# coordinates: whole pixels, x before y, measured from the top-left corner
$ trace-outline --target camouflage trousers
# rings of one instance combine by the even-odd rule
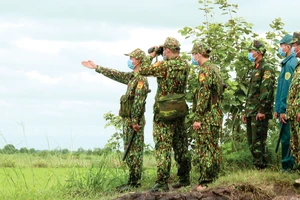
[[[291,149],[293,156],[295,160],[296,168],[299,169],[300,169],[300,142],[300,123],[295,120],[290,120],[291,136]]]
[[[128,183],[135,184],[139,182],[141,178],[142,169],[143,161],[144,136],[144,132],[145,120],[144,115],[140,120],[139,126],[140,125],[141,126],[139,130],[140,131],[137,131],[128,154],[126,158],[126,163],[129,169],[129,174]],[[132,123],[130,118],[124,118],[122,119],[123,127],[123,136],[124,146],[124,150],[125,152],[127,148],[134,131],[132,127]]]
[[[282,132],[280,140],[281,140],[282,154],[282,166],[283,170],[293,169],[294,162],[294,158],[291,152],[291,148],[290,127],[290,120],[287,120],[285,124],[280,123],[280,129],[282,126]]]
[[[253,158],[254,165],[258,168],[265,168],[267,165],[268,158],[266,150],[266,143],[268,127],[268,120],[270,119],[265,119],[260,121],[256,121],[255,116],[253,117],[248,117],[246,118],[247,122],[247,135],[248,143],[249,147],[254,159]]]
[[[194,131],[192,135],[192,140],[193,138],[194,143],[193,147],[194,153],[192,157],[193,164],[196,170],[199,170],[200,174],[198,181],[199,184],[209,183],[215,180],[218,176],[221,160],[221,153],[220,148],[218,144],[221,131],[221,127],[217,126],[213,126],[206,123],[202,123],[200,129]]]
[[[167,123],[154,119],[153,126],[153,136],[155,144],[155,156],[157,163],[157,183],[164,184],[162,183],[167,183],[170,176],[171,161],[172,147],[174,151],[174,157],[178,167],[177,174],[179,177],[179,181],[185,182],[189,180],[189,175],[191,168],[190,156],[188,150],[188,138],[185,130],[184,123],[184,118],[170,123]]]

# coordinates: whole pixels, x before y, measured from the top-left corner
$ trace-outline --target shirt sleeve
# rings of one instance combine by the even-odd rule
[[[292,108],[296,110],[296,116],[299,112],[300,114],[300,93],[297,93],[296,97],[292,106],[294,107]],[[300,82],[298,86],[300,87]]]
[[[213,73],[210,72],[212,71],[206,70],[208,71],[202,70],[204,71],[200,71],[198,79],[199,84],[199,88],[197,96],[196,104],[196,108],[195,112],[194,121],[200,122],[201,116],[203,117],[204,115],[204,113],[210,102],[209,102],[211,95],[210,85],[212,84],[212,79]]]
[[[146,83],[147,79],[142,79],[138,80],[135,90],[134,102],[133,103],[131,114],[132,124],[138,124],[139,122],[140,117],[142,116],[145,111],[145,104],[147,96],[148,90],[148,84]]]
[[[282,82],[281,93],[279,100],[280,100],[279,113],[285,113],[286,111],[286,103],[289,89],[292,78],[292,76],[294,72],[294,66],[290,65],[293,64],[289,62],[287,66],[286,67],[284,75]]]
[[[281,80],[280,82],[281,77],[281,73],[280,72],[280,77],[279,75],[277,82],[278,80],[278,84],[276,92],[275,103],[275,112],[279,113],[280,102],[280,98],[281,84]]]
[[[128,72],[123,72],[113,69],[107,68],[101,67],[103,66],[98,66],[95,71],[102,74],[107,77],[111,79],[124,84],[128,84],[132,77],[132,73]]]
[[[274,70],[270,67],[265,67],[267,68],[262,70],[263,75],[262,80],[260,87],[260,94],[259,98],[260,102],[260,107],[259,105],[258,112],[264,114],[265,114],[266,110],[265,111],[266,106],[274,103],[273,100],[273,94],[272,90],[274,89],[274,85],[275,75]]]
[[[141,65],[140,72],[141,75],[148,76],[161,77],[165,77],[166,75],[167,70],[169,66],[168,62],[171,62],[169,61],[160,61],[151,65],[145,64]]]

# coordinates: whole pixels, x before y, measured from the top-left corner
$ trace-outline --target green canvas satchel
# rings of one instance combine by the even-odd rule
[[[185,117],[188,113],[188,107],[185,100],[185,94],[180,94],[174,93],[176,94],[169,94],[165,96],[160,97],[157,101],[158,108],[158,112],[157,115],[158,119],[163,121],[168,122],[173,121],[179,118]]]

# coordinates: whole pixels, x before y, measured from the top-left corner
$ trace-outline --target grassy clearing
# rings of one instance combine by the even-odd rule
[[[54,155],[49,155],[39,156],[27,154],[14,154],[10,155],[2,154],[0,161],[1,168],[0,169],[0,199],[20,199],[24,200],[41,199],[96,199],[111,200],[123,195],[116,192],[114,187],[127,182],[127,169],[125,164],[121,160],[121,155],[112,153],[100,156],[90,155],[81,155],[76,157],[69,154],[64,156]],[[210,185],[210,187],[227,187],[243,185],[244,186],[258,186],[270,196],[274,195],[271,189],[272,185],[284,186],[287,190],[291,189],[295,179],[299,177],[298,173],[287,174],[279,172],[276,166],[267,170],[259,171],[252,169],[239,170],[242,168],[233,168],[231,165],[230,170],[224,168],[217,182]],[[135,190],[138,192],[146,191],[154,185],[156,178],[156,161],[152,155],[146,155],[144,158],[144,164],[142,180],[142,187]],[[171,172],[170,183],[177,182],[176,171],[176,164],[173,162]],[[192,170],[191,179],[193,183],[197,183],[198,173]],[[184,192],[188,192],[192,189],[190,187],[178,191]]]

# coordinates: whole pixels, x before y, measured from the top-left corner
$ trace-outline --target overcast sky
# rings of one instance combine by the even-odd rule
[[[138,47],[146,51],[150,46],[162,44],[167,36],[175,37],[181,42],[183,52],[191,49],[191,42],[178,35],[178,30],[186,26],[194,27],[201,24],[204,18],[197,0],[154,0],[150,1],[138,0],[62,0],[12,0],[8,1],[0,0],[0,119],[0,149],[8,143],[14,145],[18,149],[22,147],[41,149],[66,148],[76,150],[80,147],[91,149],[104,146],[114,131],[114,128],[104,128],[105,122],[103,115],[110,111],[114,114],[118,113],[120,96],[126,91],[126,87],[82,66],[80,61],[90,59],[100,65],[124,71],[131,71],[127,66],[128,57],[123,55]],[[229,0],[229,2],[239,4],[238,16],[244,17],[247,21],[254,24],[254,30],[260,34],[270,30],[268,24],[277,17],[281,17],[286,24],[285,29],[291,33],[297,29],[299,14],[297,10],[300,6],[300,0],[290,0],[287,6],[284,1],[276,0]],[[153,77],[149,79],[152,92],[148,95],[146,117],[145,141],[153,146],[152,133],[152,109],[153,101],[156,90],[156,81]],[[225,17],[220,15],[212,20],[219,21]],[[24,132],[20,123],[24,124]]]

